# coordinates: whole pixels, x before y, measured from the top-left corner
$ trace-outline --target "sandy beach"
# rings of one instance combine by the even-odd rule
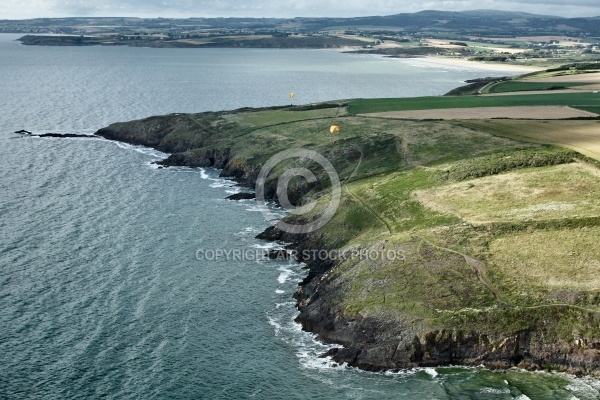
[[[464,59],[459,59],[434,56],[429,56],[415,59],[420,60],[428,63],[442,65],[466,68],[472,68],[491,71],[505,71],[509,74],[523,74],[543,70],[543,68],[505,63],[491,63],[487,62],[471,61]]]

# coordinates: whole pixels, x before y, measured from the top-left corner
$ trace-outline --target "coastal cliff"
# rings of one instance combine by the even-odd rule
[[[397,370],[448,365],[485,366],[492,368],[504,369],[515,367],[532,370],[562,371],[574,374],[591,374],[600,377],[600,340],[597,335],[574,334],[570,341],[556,334],[566,326],[579,327],[586,320],[592,330],[600,324],[600,315],[584,310],[574,310],[567,306],[539,313],[540,308],[524,309],[502,305],[498,308],[493,307],[477,317],[480,321],[455,319],[433,326],[411,312],[401,315],[385,312],[366,315],[345,310],[343,305],[348,283],[335,278],[335,269],[341,264],[331,260],[298,258],[307,265],[308,273],[294,295],[300,313],[295,320],[307,331],[315,333],[326,343],[338,344],[344,347],[333,349],[323,356],[331,356],[334,361],[370,371]],[[305,250],[322,250],[323,243],[314,236],[306,235],[302,236],[290,235],[275,228],[270,228],[257,237],[266,240],[278,240],[286,242],[300,254]],[[509,326],[517,320],[523,324],[514,330],[502,328],[506,320]]]
[[[328,106],[309,108],[244,109],[231,112],[170,115],[111,125],[98,131],[96,135],[173,153],[161,165],[220,168],[222,177],[231,177],[244,186],[254,187],[260,169],[271,156],[291,147],[317,150],[333,164],[342,182],[344,196],[333,218],[324,228],[308,234],[289,234],[274,226],[257,237],[289,243],[299,261],[306,262],[307,274],[294,296],[300,312],[296,320],[324,341],[342,345],[328,353],[336,362],[374,371],[454,364],[507,368],[512,367],[600,375],[600,291],[586,284],[586,276],[550,286],[525,273],[519,282],[519,266],[509,270],[507,260],[530,268],[543,268],[544,263],[534,264],[536,255],[517,244],[568,235],[579,252],[568,258],[582,270],[593,271],[595,254],[588,253],[600,226],[595,208],[569,215],[559,208],[546,207],[543,212],[522,219],[516,211],[531,205],[500,209],[507,196],[500,191],[493,204],[476,196],[493,193],[498,179],[514,173],[516,183],[534,176],[537,186],[522,188],[558,197],[559,185],[540,180],[566,173],[582,174],[593,167],[579,154],[553,147],[514,141],[448,122],[393,121],[349,116],[345,108]],[[328,191],[322,171],[315,184],[304,180],[290,181],[289,194],[292,202],[302,203],[314,198],[325,202]],[[445,190],[449,199],[471,189],[471,200],[479,205],[477,211],[493,208],[485,217],[470,218],[468,212],[457,213],[435,195]],[[277,201],[276,187],[279,171],[266,182],[265,198]],[[592,172],[579,187],[579,193],[594,189],[596,172]],[[310,221],[315,215],[291,215],[284,220],[289,223]],[[315,170],[310,160],[295,159],[287,164]],[[342,125],[342,133],[334,135],[327,131],[331,124]],[[330,257],[331,252],[348,252],[356,257]],[[566,199],[571,192],[560,193],[561,199],[575,204],[578,198]],[[395,254],[392,260],[381,254]],[[518,258],[525,253],[530,259]]]

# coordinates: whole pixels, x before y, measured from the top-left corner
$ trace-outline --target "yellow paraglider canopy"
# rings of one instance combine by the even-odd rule
[[[334,132],[338,132],[340,131],[340,127],[337,125],[332,125],[330,128],[330,133],[333,134]]]
[[[292,91],[289,95],[290,99],[294,99],[295,97],[295,93],[293,92]]]

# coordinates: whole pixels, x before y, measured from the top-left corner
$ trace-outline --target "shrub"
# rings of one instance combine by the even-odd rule
[[[573,151],[560,149],[548,149],[540,148],[534,149],[522,150],[510,153],[503,153],[486,156],[463,161],[453,166],[448,173],[448,177],[453,180],[464,180],[499,174],[505,172],[517,169],[531,167],[540,167],[570,163],[581,155]]]

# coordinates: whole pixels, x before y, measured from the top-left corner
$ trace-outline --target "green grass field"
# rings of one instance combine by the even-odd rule
[[[592,237],[600,237],[600,226],[581,228],[539,231],[532,233],[522,233],[510,234],[491,242],[491,278],[501,287],[507,298],[511,298],[514,302],[522,304],[539,304],[539,302],[563,302],[575,300],[583,306],[599,306],[586,300],[591,297],[593,299],[600,284],[600,247],[592,245]],[[575,291],[574,299],[567,299],[565,291]]]
[[[486,107],[529,106],[542,106],[546,105],[569,106],[576,108],[583,107],[600,107],[600,93],[557,93],[530,95],[474,96],[456,96],[403,98],[358,99],[349,102],[348,111],[350,115],[364,114],[380,112],[414,110],[461,108]]]
[[[293,108],[278,110],[266,110],[226,115],[225,118],[227,121],[237,123],[244,127],[257,127],[281,124],[297,121],[324,118],[331,118],[345,115],[345,107],[333,108],[327,108],[308,110],[297,110]]]
[[[591,112],[600,115],[600,105],[576,105],[578,106],[573,107],[581,110]]]

